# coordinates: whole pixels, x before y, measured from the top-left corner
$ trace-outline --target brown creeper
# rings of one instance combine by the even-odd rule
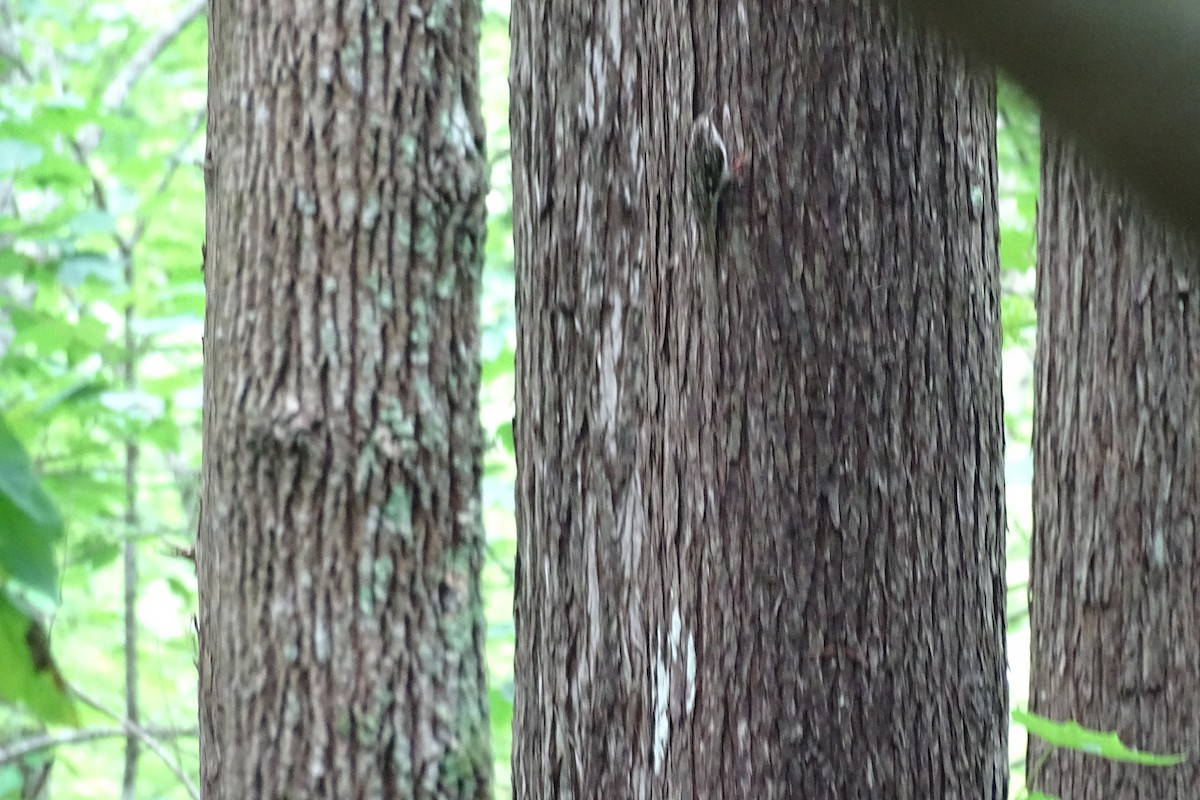
[[[688,175],[689,189],[697,215],[706,234],[710,236],[714,233],[717,211],[722,193],[731,178],[729,161],[724,141],[710,115],[705,113],[698,116],[693,123],[688,154]]]

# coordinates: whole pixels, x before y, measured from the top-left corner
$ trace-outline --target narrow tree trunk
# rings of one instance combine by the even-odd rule
[[[203,501],[197,553],[200,587],[201,772],[206,796],[217,798],[483,798],[489,796],[491,764],[483,661],[484,630],[478,581],[481,553],[477,303],[484,225],[485,165],[477,83],[478,4],[218,0],[211,6]]]
[[[1125,742],[1141,749],[1193,755],[1182,767],[1166,769],[1117,764],[1066,751],[1049,755],[1039,741],[1031,741],[1028,760],[1033,786],[1068,800],[1153,798],[1171,800],[1196,797],[1200,770],[1194,756],[1200,749],[1200,598],[1197,594],[1198,450],[1200,443],[1200,318],[1191,280],[1200,254],[1091,169],[1061,137],[1045,136],[1038,229],[1038,337],[1033,540],[1030,602],[1032,642],[1031,707],[1036,713],[1119,733]]]
[[[1002,462],[993,86],[940,44],[899,26],[869,2],[761,3],[519,0],[513,4],[512,120],[519,345],[517,357],[518,557],[514,787],[517,798],[1004,798],[1006,789]],[[711,109],[737,169],[710,232],[688,198],[686,157],[694,117]]]

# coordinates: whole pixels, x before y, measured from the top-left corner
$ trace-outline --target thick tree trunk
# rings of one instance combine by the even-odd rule
[[[203,510],[198,541],[202,776],[206,796],[216,798],[483,798],[489,796],[491,761],[482,650],[484,631],[478,582],[481,554],[477,304],[484,224],[485,164],[477,92],[478,4],[431,2],[390,4],[229,0],[211,6]]]
[[[519,345],[517,358],[518,558],[514,786],[517,798],[1004,798],[1006,786],[1002,462],[993,86],[939,44],[881,17],[875,5],[839,2],[765,3],[516,0],[513,4],[512,120]],[[685,159],[694,116],[711,108],[738,169],[709,237],[688,198]]]
[[[1125,742],[1140,749],[1194,754],[1200,750],[1200,602],[1197,592],[1198,450],[1200,443],[1200,317],[1190,278],[1200,254],[1091,169],[1063,139],[1051,134],[1045,137],[1038,229],[1038,337],[1033,540],[1030,601],[1032,642],[1031,707],[1036,713],[1119,733]],[[1179,768],[1158,769],[1106,762],[1084,755],[1059,751],[1042,763],[1045,747],[1033,740],[1029,760],[1033,786],[1068,800],[1151,798],[1169,800],[1197,797],[1200,769],[1194,757]]]

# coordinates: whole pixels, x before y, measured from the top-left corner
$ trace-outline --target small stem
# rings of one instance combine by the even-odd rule
[[[8,743],[5,747],[0,748],[0,768],[39,751],[55,748],[62,745],[79,744],[106,738],[125,737],[129,732],[123,727],[93,727],[89,728],[49,731]],[[194,737],[198,736],[197,728],[147,727],[144,732],[157,738]]]
[[[70,687],[71,694],[92,708],[119,723],[124,731],[137,737],[146,747],[157,755],[180,782],[193,800],[200,800],[200,794],[179,765],[173,760],[162,743],[146,729],[123,718],[89,695],[74,687]]]
[[[137,608],[139,572],[137,542],[134,536],[128,535],[123,543],[125,690],[125,716],[131,725],[139,725],[138,669],[137,663],[138,643]],[[131,254],[126,254],[124,272],[126,287],[130,298],[124,310],[124,342],[125,346],[124,389],[131,393],[137,390],[138,356],[134,325],[136,317],[136,293],[134,261]],[[126,497],[125,520],[127,533],[132,534],[137,531],[139,518],[138,499],[138,467],[140,451],[137,439],[131,436],[125,441],[125,475]],[[122,800],[135,800],[139,746],[138,737],[130,732],[126,739],[122,786]]]
[[[133,86],[148,69],[155,59],[190,23],[204,12],[207,0],[192,0],[181,9],[160,29],[151,36],[118,73],[105,91],[102,100],[103,106],[110,109],[120,106],[129,94]]]

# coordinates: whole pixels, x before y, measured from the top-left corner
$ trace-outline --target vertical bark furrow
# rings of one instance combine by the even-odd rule
[[[1200,350],[1190,277],[1200,253],[1094,168],[1055,132],[1043,136],[1042,193],[1039,203],[1038,340],[1034,491],[1035,525],[1031,559],[1032,711],[1058,719],[1073,719],[1094,729],[1115,730],[1129,746],[1157,752],[1192,753],[1200,744],[1200,726],[1194,712],[1200,667],[1196,638],[1195,522],[1197,415],[1196,371]],[[1137,767],[1054,752],[1030,779],[1031,785],[1065,798],[1181,798],[1194,796],[1198,778],[1192,759],[1171,770]],[[1045,750],[1034,740],[1028,761],[1039,764]]]
[[[1004,795],[1003,577],[992,95],[989,80],[967,75],[959,59],[864,7],[808,3],[753,19],[735,4],[529,2],[513,6],[512,116],[518,297],[518,668],[514,778],[518,797],[861,797]],[[695,112],[714,109],[732,157],[748,159],[748,176],[729,190],[715,251],[700,249],[683,191],[683,147]],[[964,717],[961,673],[984,709]],[[600,92],[632,74],[638,95]],[[622,449],[623,426],[634,426],[632,450]]]
[[[204,780],[213,796],[486,797],[491,769],[482,654],[484,630],[477,580],[483,554],[479,491],[481,443],[477,417],[479,275],[486,181],[475,79],[479,8],[429,1],[394,8],[219,2],[226,37],[213,43],[209,225],[205,488],[199,566],[208,599],[201,618]]]

